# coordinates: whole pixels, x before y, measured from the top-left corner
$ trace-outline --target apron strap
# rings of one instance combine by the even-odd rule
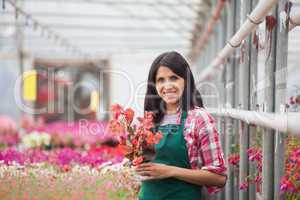
[[[187,112],[186,111],[182,111],[180,122],[182,130],[184,127],[185,121],[187,117]]]

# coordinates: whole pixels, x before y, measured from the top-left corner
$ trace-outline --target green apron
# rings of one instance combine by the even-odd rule
[[[160,163],[185,168],[191,169],[187,151],[186,143],[183,134],[184,125],[186,117],[186,111],[181,116],[181,125],[170,124],[157,127],[163,133],[163,137],[159,143],[155,145],[156,155],[155,159],[151,162]],[[200,200],[201,196],[201,186],[189,183],[178,179],[172,178],[165,178],[167,179],[162,179],[143,181],[139,195],[139,200]]]

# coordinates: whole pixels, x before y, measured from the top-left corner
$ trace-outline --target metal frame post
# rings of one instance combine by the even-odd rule
[[[280,113],[285,112],[286,107],[285,104],[286,99],[287,77],[287,67],[288,45],[288,18],[290,9],[289,8],[289,0],[283,0],[279,2],[277,8],[277,14],[276,12],[278,24],[277,29],[276,52],[276,66],[275,89],[275,112]],[[274,164],[274,200],[283,200],[285,196],[280,194],[280,178],[284,175],[285,159],[285,137],[283,133],[276,131],[275,136],[275,141]],[[285,19],[280,17],[280,15],[284,15],[285,12],[286,17]]]
[[[258,39],[257,32],[255,31],[251,33],[250,49],[251,53],[250,58],[250,89],[249,94],[250,94],[249,98],[250,104],[250,110],[257,110],[257,90],[256,92],[257,84],[257,76],[258,56]],[[256,136],[257,128],[250,125],[249,130],[249,146],[253,147],[256,143]],[[249,183],[249,200],[256,200],[256,184],[251,183],[250,185]],[[254,163],[250,162],[249,165],[249,174],[253,176],[257,171],[258,170]],[[257,0],[252,0],[252,4],[251,9],[252,9],[256,6],[257,2]],[[254,41],[256,37],[257,41]]]
[[[267,112],[274,112],[274,91],[275,87],[274,85],[275,77],[274,72],[275,74],[276,56],[276,40],[277,36],[276,31],[277,33],[276,27],[269,32],[267,29],[266,34],[266,49],[265,72],[265,83],[264,110]],[[264,200],[274,200],[274,167],[273,169],[274,163],[274,137],[275,131],[270,129],[265,129],[263,135],[263,162],[262,177],[263,181],[262,186],[262,195]],[[276,14],[276,9],[273,9],[268,17],[275,18]]]
[[[229,165],[228,162],[228,158],[231,153],[232,155],[232,146],[234,143],[234,132],[233,121],[235,121],[231,118],[226,118],[225,149],[225,156],[227,164],[228,170],[228,177],[227,182],[225,188],[225,198],[226,200],[230,200],[234,199],[234,170],[233,166]],[[226,102],[225,106],[226,108],[230,108],[234,107],[235,101],[235,91],[236,83],[234,77],[235,65],[235,61],[234,56],[233,56],[226,65],[225,71],[226,75],[226,83],[225,87],[226,91]],[[229,2],[227,0],[226,5],[227,23],[226,40],[227,40],[234,34],[235,28],[235,23],[234,25],[235,17],[235,0]]]
[[[241,109],[249,110],[250,83],[250,76],[249,78],[250,70],[250,64],[251,49],[250,51],[251,38],[247,37],[244,41],[240,48],[241,48],[240,59],[241,61],[239,75],[240,82],[239,87],[239,97],[240,95],[239,105]],[[249,171],[249,161],[247,153],[249,146],[249,125],[244,122],[240,122],[240,128],[239,132],[240,140],[240,175],[239,179],[241,184],[248,181]],[[247,14],[251,12],[251,0],[249,1],[241,1],[241,5],[240,10],[241,15],[240,16],[241,22],[244,22],[247,18]],[[244,200],[249,200],[249,189],[248,187],[244,189],[239,191],[239,199]]]

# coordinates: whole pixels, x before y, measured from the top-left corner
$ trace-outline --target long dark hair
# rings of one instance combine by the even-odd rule
[[[188,63],[180,53],[174,51],[170,51],[172,52],[167,52],[163,53],[156,58],[153,62],[150,69],[148,77],[146,97],[144,103],[144,111],[150,111],[154,112],[154,121],[155,125],[158,125],[162,119],[164,115],[164,111],[166,108],[165,102],[163,100],[158,94],[156,90],[155,84],[155,80],[157,72],[160,66],[168,67],[172,71],[177,75],[184,79],[185,84],[184,85],[184,90],[180,102],[180,106],[183,111],[187,111],[194,108],[196,106],[203,107],[203,102],[200,93],[196,88],[194,78]]]

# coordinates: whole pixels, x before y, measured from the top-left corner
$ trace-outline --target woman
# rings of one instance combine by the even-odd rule
[[[155,159],[151,162],[142,164],[136,168],[137,173],[145,178],[142,184],[139,196],[140,200],[201,200],[201,190],[202,186],[206,186],[211,194],[224,186],[227,178],[224,173],[226,170],[223,154],[214,121],[210,114],[204,110],[200,94],[195,86],[193,75],[187,62],[178,52],[166,52],[157,57],[154,61],[149,72],[147,90],[144,107],[145,111],[151,111],[155,113],[154,121],[156,129],[163,133],[163,137],[155,147],[156,154]]]

